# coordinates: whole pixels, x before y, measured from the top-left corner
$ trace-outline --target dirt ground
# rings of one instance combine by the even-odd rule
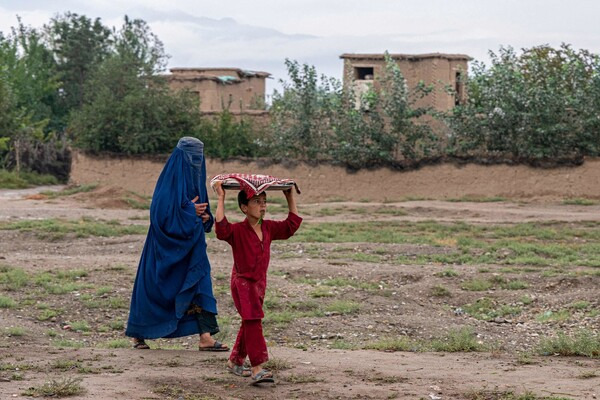
[[[340,244],[286,242],[274,244],[269,279],[273,308],[287,304],[309,307],[337,299],[362,305],[357,313],[329,312],[272,322],[265,329],[277,385],[252,387],[247,379],[230,375],[225,369],[227,354],[195,351],[195,337],[153,341],[151,351],[127,348],[122,327],[127,318],[129,298],[145,234],[46,238],[24,230],[0,230],[0,268],[20,268],[41,281],[46,273],[75,271],[73,289],[40,298],[34,283],[9,288],[0,281],[0,295],[15,299],[17,306],[0,308],[0,399],[29,398],[46,382],[77,382],[86,391],[73,399],[516,399],[525,393],[533,398],[600,399],[600,359],[584,357],[540,356],[534,351],[540,339],[562,333],[572,334],[582,327],[598,333],[600,327],[598,315],[547,323],[536,320],[536,315],[580,301],[600,309],[599,274],[542,276],[540,270],[528,269],[517,276],[528,283],[527,293],[534,303],[515,318],[476,319],[461,311],[461,306],[482,296],[480,292],[461,291],[461,282],[481,275],[480,265],[451,265],[461,279],[438,275],[446,267],[436,264],[404,265],[325,257],[339,250]],[[438,201],[303,203],[300,198],[300,213],[305,216],[305,223],[336,222],[433,221],[490,225],[542,221],[561,221],[577,224],[600,221],[600,205],[565,205],[558,202],[456,202]],[[121,202],[122,190],[102,187],[92,192],[50,199],[34,195],[44,189],[0,192],[0,223],[49,219],[92,221],[110,221],[114,224],[147,227],[149,211],[129,208]],[[366,350],[370,343],[393,337],[429,341],[461,327],[470,327],[480,342],[490,346],[483,352],[427,352]],[[216,296],[220,307],[221,339],[231,345],[239,323],[227,287],[232,258],[227,244],[210,237],[208,245]],[[362,290],[358,284],[332,287],[324,297],[310,298],[315,281],[330,279],[376,284],[374,289]],[[439,249],[415,244],[385,244],[386,254],[417,255]],[[524,292],[490,289],[484,294],[501,303],[517,304]],[[375,254],[384,245],[369,243],[344,243],[348,252]],[[451,297],[431,296],[431,288],[437,285],[449,288]],[[399,210],[385,215],[367,212],[370,206]],[[503,266],[489,265],[485,273],[495,275]],[[274,207],[273,218],[283,217],[282,207]],[[75,328],[77,321],[86,321],[85,327]],[[57,312],[41,317],[49,309]]]

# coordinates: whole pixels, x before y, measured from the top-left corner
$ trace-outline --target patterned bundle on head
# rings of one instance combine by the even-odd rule
[[[297,193],[301,193],[293,179],[283,179],[267,175],[255,174],[229,173],[231,174],[220,174],[211,179],[211,187],[214,187],[215,182],[223,182],[223,185],[239,184],[239,188],[245,192],[248,198],[255,196],[270,188],[285,189],[294,187]]]

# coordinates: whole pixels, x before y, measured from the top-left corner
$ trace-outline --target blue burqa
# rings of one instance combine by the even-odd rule
[[[195,138],[185,137],[180,140],[161,173],[155,188],[150,209],[150,226],[139,264],[132,296],[126,335],[135,338],[148,339],[185,336],[199,333],[196,316],[186,313],[192,303],[213,314],[217,314],[216,301],[213,295],[210,273],[210,266],[206,250],[205,232],[210,232],[214,219],[208,207],[206,211],[210,216],[210,220],[205,223],[196,215],[193,200],[198,195],[197,203],[208,203],[206,184],[206,171],[202,142]]]

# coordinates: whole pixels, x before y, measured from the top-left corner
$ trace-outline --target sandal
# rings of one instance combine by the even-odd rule
[[[274,381],[273,374],[268,370],[263,369],[255,375],[251,377],[251,381],[252,379],[251,385],[256,385],[262,383],[274,383]]]
[[[229,348],[218,341],[214,341],[216,342],[211,346],[204,347],[200,346],[199,347],[199,351],[209,351],[218,352],[229,351]]]
[[[136,339],[138,338],[134,339],[134,343],[133,348],[136,349],[150,349],[150,348],[144,339]]]
[[[228,365],[227,370],[231,373],[237,376],[244,377],[250,377],[251,375],[251,369],[242,365],[240,365],[234,364],[232,367]]]

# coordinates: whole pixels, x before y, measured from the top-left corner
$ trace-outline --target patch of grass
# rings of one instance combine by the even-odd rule
[[[59,183],[58,179],[51,175],[43,175],[32,172],[23,172],[17,173],[14,171],[8,171],[4,169],[0,169],[0,188],[5,189],[19,189],[42,185],[55,185]]]
[[[114,321],[110,321],[109,326],[112,330],[123,330],[124,328],[124,322],[120,320],[112,320]]]
[[[0,223],[0,229],[5,230],[15,230],[23,232],[32,232],[42,239],[55,240],[60,240],[69,234],[81,238],[93,236],[107,237],[111,237],[127,235],[142,234],[146,233],[148,228],[140,225],[122,225],[117,221],[94,220],[89,218],[83,218],[79,220],[65,220],[51,218],[53,219],[35,220],[26,220],[15,222],[4,222]]]
[[[451,297],[451,292],[445,287],[441,285],[436,285],[431,288],[431,295],[437,297]]]
[[[66,377],[56,380],[52,380],[43,384],[43,385],[36,387],[32,387],[28,389],[23,394],[27,396],[42,397],[65,397],[81,395],[87,392],[81,385],[81,379]]]
[[[529,286],[526,282],[519,280],[512,280],[501,284],[501,288],[508,290],[520,290],[528,288]]]
[[[86,332],[90,331],[90,329],[89,324],[85,321],[75,321],[70,324],[72,331],[77,332]]]
[[[462,222],[450,223],[443,223],[432,221],[409,222],[405,221],[390,221],[383,226],[376,221],[364,221],[359,223],[351,222],[325,223],[307,223],[290,241],[309,243],[321,242],[332,243],[405,243],[434,246],[449,249],[450,252],[429,252],[415,256],[398,256],[392,262],[403,264],[426,264],[426,263],[487,265],[492,264],[522,266],[553,266],[557,267],[588,266],[600,267],[600,230],[587,226],[573,227],[571,223],[547,222],[524,223],[508,225],[475,225]]]
[[[520,302],[524,305],[528,305],[532,303],[533,301],[533,300],[530,296],[526,295],[519,298],[519,302]]]
[[[42,310],[37,316],[36,319],[40,321],[46,321],[58,316],[59,312],[57,310],[49,309],[44,309],[46,310]]]
[[[497,317],[513,316],[520,314],[522,310],[518,307],[506,305],[499,305],[492,299],[485,297],[478,299],[473,303],[470,303],[463,306],[463,308],[468,314],[477,319],[482,320],[491,320]]]
[[[24,336],[27,332],[28,331],[24,328],[20,327],[7,327],[9,328],[5,328],[5,333],[9,336],[17,337]]]
[[[540,322],[558,322],[567,320],[571,317],[571,313],[567,309],[563,309],[558,311],[553,311],[549,310],[537,316],[536,320]]]
[[[68,187],[60,191],[44,191],[40,193],[50,198],[54,198],[68,196],[79,193],[89,192],[97,188],[99,184],[86,184],[82,185],[77,185]]]
[[[521,365],[530,365],[535,363],[530,353],[526,352],[522,353],[519,353],[518,360],[517,358],[517,363]]]
[[[132,344],[130,340],[128,339],[113,339],[101,344],[100,347],[111,348],[115,349],[116,348],[131,348]]]
[[[307,300],[309,301],[302,301],[290,303],[287,306],[293,310],[300,311],[314,311],[318,310],[320,306],[318,302],[311,300]]]
[[[490,197],[478,196],[462,196],[464,197],[456,198],[449,198],[444,201],[453,202],[478,202],[482,203],[491,202],[502,202],[507,201],[507,199],[503,197],[497,196]]]
[[[417,351],[420,346],[418,344],[407,337],[403,336],[393,338],[385,338],[368,344],[363,348],[384,351]]]
[[[335,293],[329,288],[320,286],[314,289],[308,293],[310,297],[317,298],[330,297],[334,297]]]
[[[6,289],[11,291],[15,291],[24,287],[30,284],[30,278],[26,272],[21,268],[15,268],[6,266],[0,273],[0,283],[4,285]]]
[[[338,300],[325,306],[323,309],[326,312],[335,312],[341,314],[341,315],[352,314],[359,312],[360,308],[360,304],[352,301]]]
[[[457,330],[455,329],[450,330],[445,337],[431,341],[430,346],[434,351],[445,352],[463,352],[482,351],[484,350],[484,346],[478,342],[473,331],[469,328],[461,328]]]
[[[598,201],[593,200],[584,198],[567,198],[562,201],[562,204],[567,205],[579,205],[586,206],[597,205]]]
[[[113,290],[114,290],[112,286],[102,286],[96,290],[96,295],[98,296],[102,296],[109,293],[113,292]]]
[[[581,330],[573,336],[568,336],[560,332],[556,338],[547,338],[540,341],[538,348],[539,355],[549,355],[558,354],[564,356],[582,356],[594,358],[600,358],[600,334],[587,330]]]
[[[62,360],[58,359],[60,360],[55,360],[50,366],[51,369],[57,369],[62,371],[75,370],[82,366],[80,361],[68,360]]]
[[[293,367],[293,365],[290,361],[280,358],[271,357],[266,363],[262,364],[264,368],[275,372],[289,369]]]
[[[354,350],[358,347],[357,346],[349,342],[340,339],[336,339],[331,345],[332,350],[333,349],[344,350]]]
[[[472,279],[472,280],[464,282],[461,286],[462,289],[470,291],[485,291],[490,289],[494,285],[488,280],[476,279]]]
[[[6,296],[0,295],[0,308],[4,308],[5,309],[10,308],[14,308],[18,305],[17,304],[12,298]]]
[[[353,253],[350,257],[352,261],[367,262],[374,263],[378,263],[381,261],[381,257],[379,255],[364,253]]]
[[[569,309],[570,308],[577,310],[583,310],[589,307],[590,306],[590,302],[588,301],[578,301],[569,305]]]
[[[594,371],[587,371],[583,372],[579,375],[576,377],[579,379],[590,379],[595,378],[599,376],[598,372]]]
[[[52,343],[55,347],[64,348],[81,348],[86,346],[83,342],[79,341],[63,339],[60,339],[52,341]]]
[[[469,400],[572,400],[572,399],[561,397],[539,397],[533,393],[528,391],[522,394],[516,394],[511,391],[498,391],[480,390],[478,391],[472,391],[466,394],[466,399]]]
[[[374,290],[379,289],[379,284],[375,282],[371,282],[357,279],[351,279],[340,277],[332,278],[321,280],[320,282],[322,285],[336,287],[352,287],[367,290]]]
[[[151,203],[150,199],[142,199],[142,200],[130,197],[126,197],[122,199],[133,209],[145,210],[149,210],[150,208],[150,203]]]
[[[440,271],[434,274],[437,276],[440,277],[456,277],[460,274],[453,269],[449,268],[447,269],[442,270],[444,271]]]
[[[377,214],[381,214],[395,216],[403,216],[407,215],[407,213],[404,209],[395,207],[381,207],[374,210],[373,213]]]
[[[129,308],[129,306],[128,301],[122,298],[118,297],[111,297],[105,302],[105,306],[106,306],[111,309],[125,309]]]

